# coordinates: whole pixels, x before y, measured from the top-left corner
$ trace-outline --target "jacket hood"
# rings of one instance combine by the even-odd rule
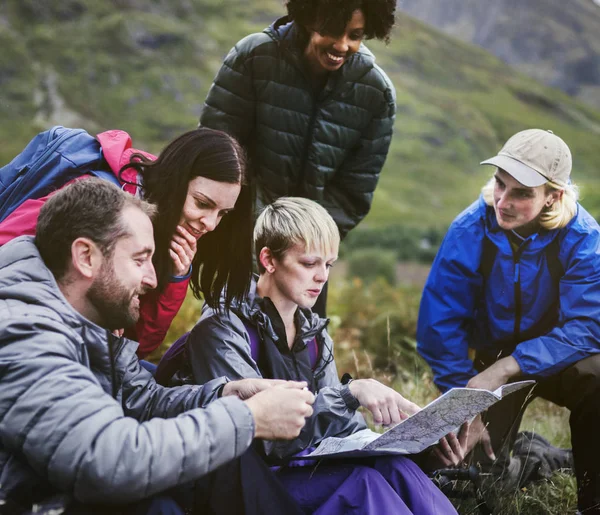
[[[63,295],[53,275],[44,263],[34,242],[34,238],[30,236],[21,236],[0,247],[0,318],[7,322],[0,326],[0,339],[5,331],[13,332],[15,328],[8,327],[11,321],[21,315],[26,316],[31,325],[26,330],[39,331],[38,323],[49,329],[69,333],[73,340],[86,347],[90,356],[102,356],[108,353],[108,331],[92,322],[76,311]],[[2,314],[6,311],[10,316]]]
[[[302,55],[303,49],[301,45],[301,35],[295,22],[290,20],[287,15],[276,20],[267,28],[263,31],[267,34],[284,49],[292,55],[299,66],[302,61]],[[342,65],[340,69],[331,74],[338,77],[344,81],[351,82],[355,81],[373,68],[375,64],[375,57],[369,49],[362,42],[358,51],[354,54]]]

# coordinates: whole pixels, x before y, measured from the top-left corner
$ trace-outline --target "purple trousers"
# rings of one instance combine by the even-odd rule
[[[277,476],[304,512],[319,515],[355,514],[370,515],[392,513],[396,515],[412,514],[423,515],[436,515],[457,514],[456,510],[446,497],[414,462],[407,458],[395,456],[386,456],[357,460],[332,460],[324,461],[312,466],[296,467],[283,467],[276,472]]]

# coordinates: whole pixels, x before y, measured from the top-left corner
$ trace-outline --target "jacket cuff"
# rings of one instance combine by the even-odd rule
[[[340,394],[346,405],[350,410],[356,411],[360,406],[360,404],[358,400],[351,392],[348,384],[342,386],[340,390]]]
[[[178,276],[180,275],[175,276],[171,276],[170,281],[171,282],[173,283],[182,282],[189,279],[191,277],[192,269],[192,265],[190,265],[188,272],[184,275]]]
[[[234,396],[218,399],[225,409],[231,418],[235,428],[235,455],[239,456],[245,452],[250,446],[254,438],[255,432],[255,422],[251,411],[245,402]]]

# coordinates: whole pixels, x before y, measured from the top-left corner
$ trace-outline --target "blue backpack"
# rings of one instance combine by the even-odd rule
[[[22,152],[8,164],[0,169],[0,223],[26,200],[43,197],[60,188],[70,181],[85,174],[90,174],[109,181],[121,188],[121,184],[103,157],[100,143],[83,129],[71,129],[60,126],[56,126],[48,130],[40,133],[32,139]]]

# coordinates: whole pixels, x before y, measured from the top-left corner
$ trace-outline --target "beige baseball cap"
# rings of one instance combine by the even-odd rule
[[[482,165],[492,165],[502,169],[523,185],[529,187],[537,187],[550,181],[564,187],[568,184],[572,166],[572,159],[570,149],[564,141],[550,130],[529,129],[517,133],[510,138],[496,156],[481,162]]]

